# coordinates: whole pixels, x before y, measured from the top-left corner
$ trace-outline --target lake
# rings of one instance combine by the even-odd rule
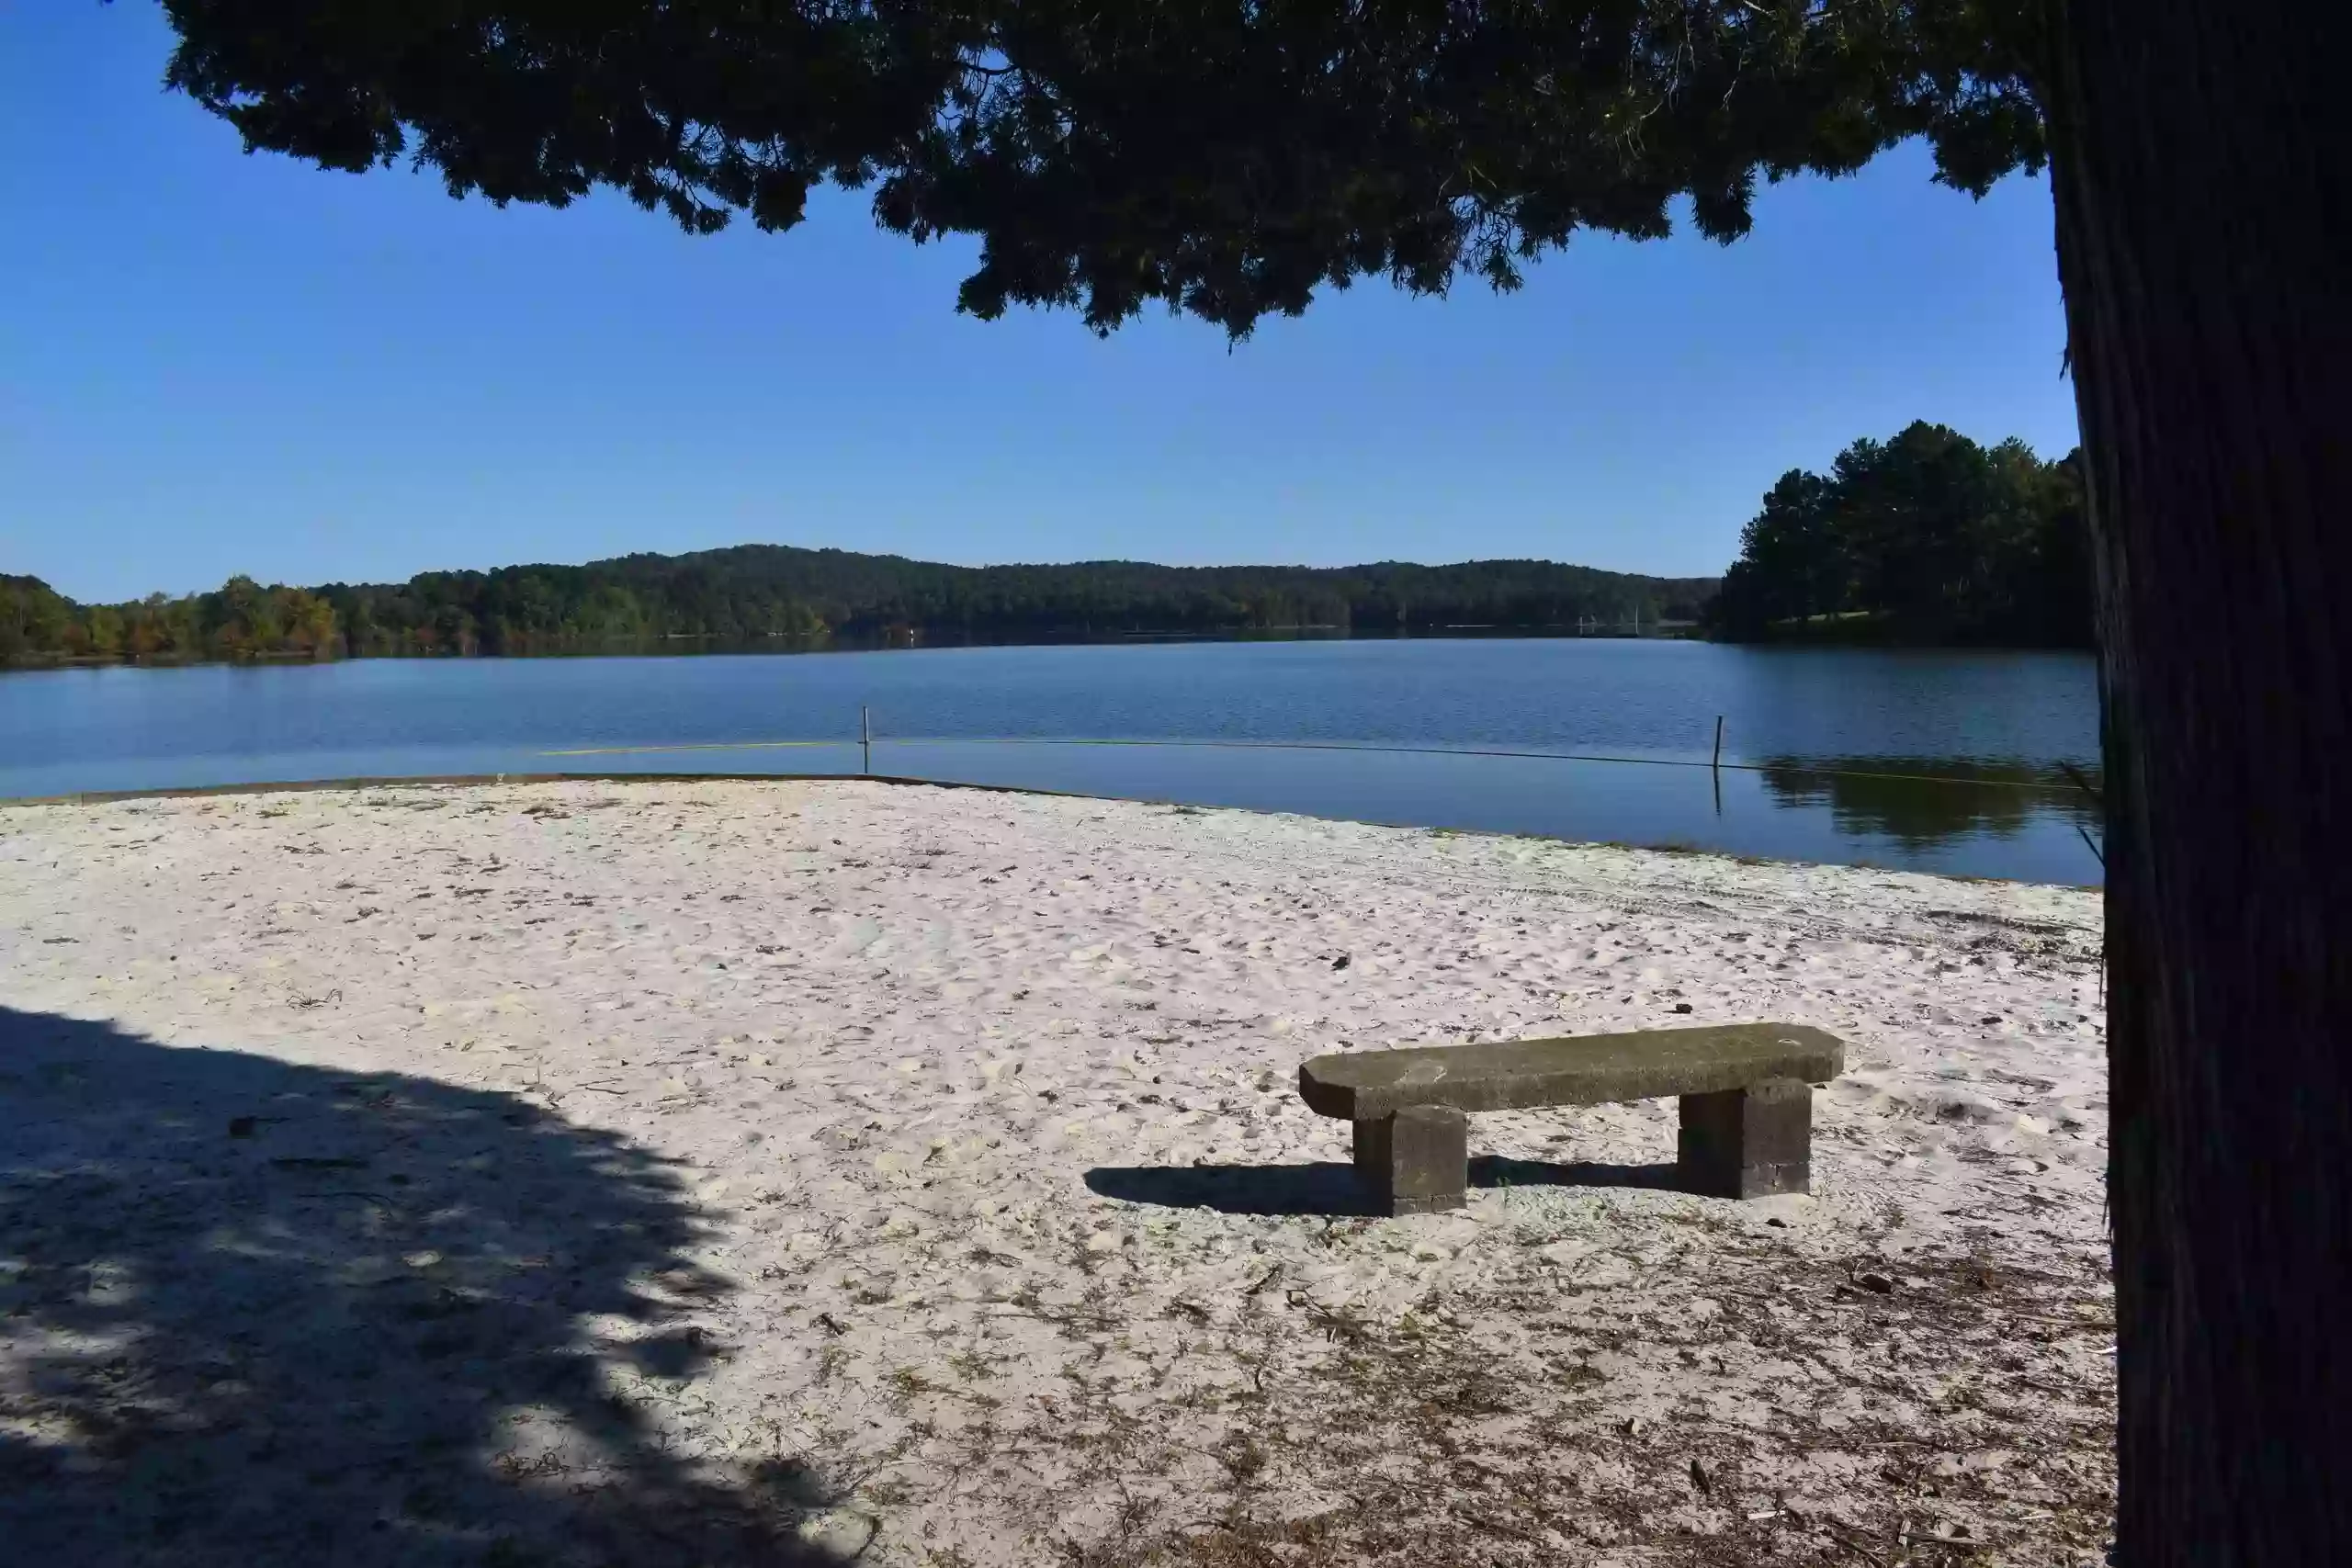
[[[79,669],[0,674],[0,797],[357,776],[568,772],[856,773],[861,707],[871,711],[876,773],[1294,811],[1459,829],[1517,832],[2042,881],[2097,883],[2096,810],[2059,764],[2098,776],[2096,667],[2076,653],[1751,649],[1693,642],[1566,638],[1259,642],[983,648],[752,656],[359,661],[302,666]],[[1710,767],[1717,716],[1724,719],[1724,769]]]

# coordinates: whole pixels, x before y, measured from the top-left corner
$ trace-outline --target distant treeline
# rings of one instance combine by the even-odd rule
[[[345,650],[341,623],[332,604],[318,592],[280,586],[262,587],[247,577],[235,577],[217,592],[172,599],[161,594],[124,604],[76,604],[34,577],[0,575],[0,666],[80,659],[232,660],[332,658]]]
[[[1823,475],[1792,469],[1774,486],[1743,532],[1740,556],[1724,579],[1656,579],[1536,560],[1332,568],[1177,568],[1124,561],[969,568],[836,550],[755,545],[672,557],[640,554],[579,566],[527,565],[481,572],[430,572],[396,585],[263,586],[241,575],[213,592],[117,604],[75,604],[34,578],[0,576],[0,664],[87,660],[321,659],[345,656],[530,654],[664,646],[808,646],[837,638],[859,643],[1009,642],[1317,628],[1360,634],[1613,629],[1698,621],[1723,639],[2088,646],[2092,639],[2089,560],[2077,457],[2045,463],[2019,441],[1984,447],[1945,427],[1917,423],[1887,441],[1859,440]]]
[[[2015,439],[1986,449],[1947,427],[1917,422],[1888,441],[1860,440],[1838,456],[1827,476],[1792,469],[1775,485],[1743,534],[1741,551],[1708,609],[1709,631],[1723,638],[2086,647],[2093,641],[2092,580],[2078,454],[2048,463]]]
[[[1474,628],[1532,630],[1696,621],[1716,586],[1714,579],[1656,579],[1543,561],[1491,561],[1434,567],[1393,563],[1345,568],[1176,568],[1128,562],[967,568],[836,550],[756,545],[673,557],[641,554],[580,566],[522,565],[484,572],[428,572],[400,585],[261,586],[241,576],[215,592],[116,605],[76,605],[31,577],[0,577],[0,662],[557,653],[679,641],[715,646],[806,645],[837,637],[863,642],[1011,641],[1320,628],[1363,633],[1431,632]]]

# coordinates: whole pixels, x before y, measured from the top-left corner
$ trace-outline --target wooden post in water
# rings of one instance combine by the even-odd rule
[[[862,772],[871,777],[870,725],[870,707],[861,705],[861,729]]]
[[[1713,760],[1711,766],[1719,773],[1724,721],[1724,716],[1719,714],[1715,728]]]

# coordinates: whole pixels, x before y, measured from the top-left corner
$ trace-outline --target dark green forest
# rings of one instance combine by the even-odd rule
[[[1616,630],[1694,624],[1722,639],[2082,647],[2092,643],[2089,560],[2077,457],[2046,462],[2015,439],[1987,448],[1944,426],[1916,423],[1888,440],[1858,440],[1823,475],[1792,469],[1774,485],[1743,532],[1739,556],[1723,579],[1655,579],[1530,559],[1424,566],[1179,568],[1124,561],[971,568],[837,550],[757,544],[671,557],[643,553],[580,566],[536,565],[423,574],[398,585],[265,586],[241,575],[211,592],[115,604],[76,604],[33,577],[0,576],[0,664],[593,652],[650,648],[759,648],[1038,641],[1318,630],[1362,635]]]
[[[1925,644],[2090,647],[2093,638],[2090,561],[2078,454],[2046,463],[2018,440],[1985,447],[1944,426],[1916,423],[1887,441],[1859,440],[1839,455],[1827,476],[1792,469],[1777,482],[1743,532],[1741,551],[1706,612],[1710,634],[1730,640],[1820,640]]]
[[[1657,579],[1531,560],[1421,566],[1173,568],[1129,561],[969,568],[836,550],[749,545],[673,557],[640,554],[579,566],[525,565],[481,572],[432,572],[396,585],[263,586],[241,576],[213,592],[117,604],[76,604],[31,577],[0,577],[0,662],[299,659],[352,656],[544,654],[664,646],[750,647],[1026,641],[1320,629],[1374,635],[1476,629],[1542,630],[1696,620],[1715,586],[1713,579]]]
[[[334,604],[318,592],[281,586],[262,587],[247,577],[235,577],[214,592],[172,598],[160,594],[123,604],[79,604],[59,594],[38,578],[0,574],[0,665],[49,663],[65,660],[324,659],[347,651]]]

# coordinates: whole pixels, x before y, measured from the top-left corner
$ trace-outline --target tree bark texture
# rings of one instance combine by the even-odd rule
[[[2049,91],[2061,268],[2097,549],[2109,826],[2106,848],[2112,1134],[2109,1190],[2120,1330],[2120,1562],[2147,1565],[2352,1563],[2352,6],[2329,0],[2052,0]]]

